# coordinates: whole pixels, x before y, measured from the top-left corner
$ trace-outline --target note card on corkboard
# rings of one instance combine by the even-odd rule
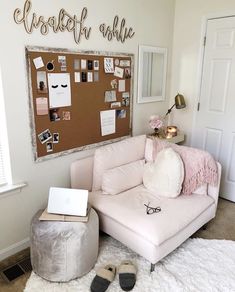
[[[132,106],[133,100],[132,96],[133,80],[133,54],[90,51],[71,51],[64,49],[56,49],[36,47],[26,47],[26,53],[30,99],[30,110],[32,143],[35,162],[38,162],[74,152],[88,149],[116,141],[132,135]],[[128,76],[122,72],[130,72]],[[114,106],[114,101],[118,106]]]

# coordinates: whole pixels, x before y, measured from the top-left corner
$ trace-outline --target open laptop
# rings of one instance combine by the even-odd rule
[[[88,192],[88,190],[74,189],[65,188],[51,187],[49,191],[48,207],[47,208],[48,213],[79,216],[86,216],[87,214]]]

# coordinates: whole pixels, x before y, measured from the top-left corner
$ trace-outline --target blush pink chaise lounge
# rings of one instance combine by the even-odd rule
[[[82,188],[90,190],[89,197],[89,202],[98,213],[100,222],[100,229],[148,260],[151,264],[151,271],[153,270],[156,263],[171,252],[214,217],[216,213],[219,190],[219,186],[214,186],[208,185],[204,190],[200,189],[191,195],[180,195],[174,199],[154,196],[141,184],[115,195],[103,194],[101,189],[102,185],[102,177],[105,171],[119,166],[124,165],[140,160],[149,160],[148,145],[150,141],[145,135],[134,137],[98,148],[93,156],[78,160],[72,163],[71,168],[71,188]],[[146,207],[143,205],[149,202],[154,206],[161,206],[162,212],[151,215],[146,215]],[[220,183],[221,167],[218,162],[218,180]]]

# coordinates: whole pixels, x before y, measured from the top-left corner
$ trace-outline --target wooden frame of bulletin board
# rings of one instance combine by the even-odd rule
[[[32,142],[35,161],[39,162],[47,159],[56,157],[77,151],[88,149],[109,143],[131,136],[132,132],[132,124],[133,98],[132,94],[133,82],[133,74],[134,54],[129,54],[89,51],[72,51],[64,49],[56,49],[36,47],[26,47],[26,53],[29,87]]]

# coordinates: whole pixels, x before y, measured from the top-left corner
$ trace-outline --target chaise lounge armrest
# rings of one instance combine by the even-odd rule
[[[92,187],[93,175],[93,166],[94,156],[91,156],[75,161],[71,164],[70,170],[71,186],[71,188],[79,189],[86,189],[90,191],[91,191]]]
[[[221,177],[222,167],[220,163],[218,162],[217,161],[218,173],[218,185],[216,186],[208,185],[208,195],[214,199],[216,205],[216,209],[217,208],[219,193]]]

